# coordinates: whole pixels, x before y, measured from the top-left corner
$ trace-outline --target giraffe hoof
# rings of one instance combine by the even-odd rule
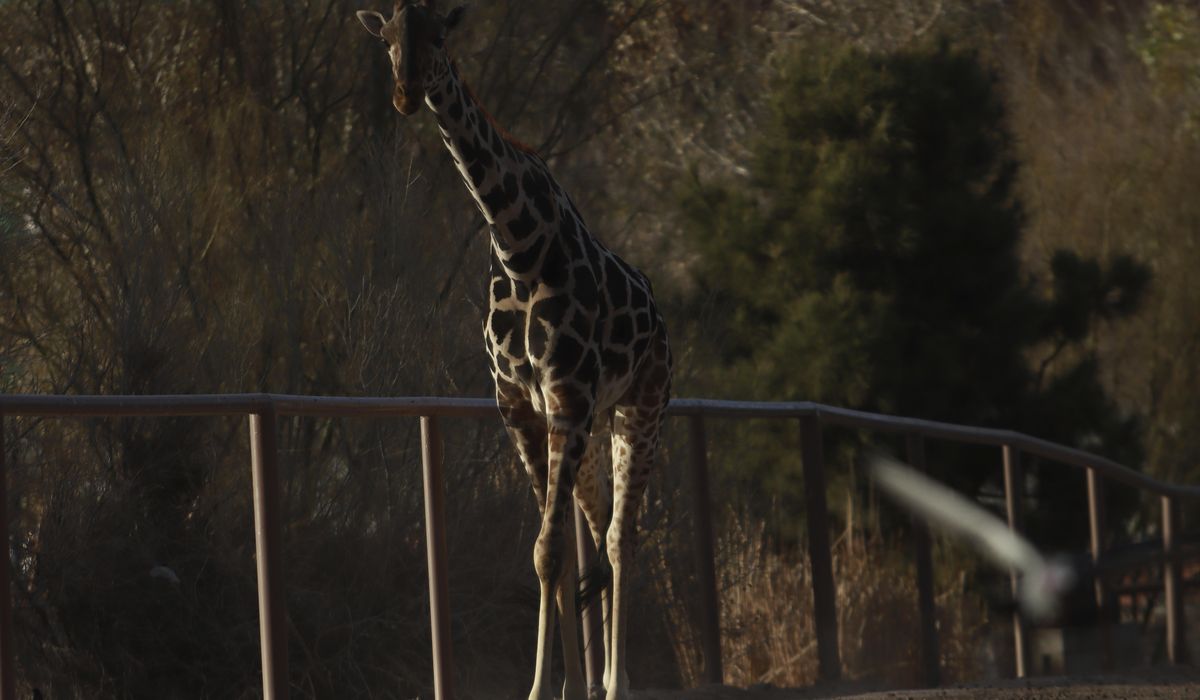
[[[610,688],[605,696],[605,700],[630,700],[631,696],[629,685],[628,677],[622,672],[619,679],[614,686]]]
[[[562,695],[562,700],[590,700],[590,692],[584,690],[582,682],[576,685],[569,681],[564,684]]]

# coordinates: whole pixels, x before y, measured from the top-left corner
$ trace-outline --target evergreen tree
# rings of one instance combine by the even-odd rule
[[[1051,281],[1040,286],[1023,271],[1019,255],[1023,211],[1013,192],[1017,172],[996,80],[971,53],[944,45],[876,56],[854,49],[800,52],[782,70],[747,183],[698,183],[684,198],[696,252],[697,299],[715,299],[720,350],[709,389],[744,398],[817,401],[873,411],[1022,430],[1136,463],[1138,452],[1136,421],[1119,415],[1099,385],[1095,361],[1081,344],[1093,322],[1132,314],[1148,281],[1147,269],[1126,257],[1104,264],[1061,251],[1053,257]],[[739,475],[787,492],[797,480],[794,445],[776,435],[757,445],[761,459],[750,461]],[[1037,479],[1044,487],[1063,486],[1058,468]],[[961,486],[975,488],[981,480],[955,469]],[[1073,504],[1083,492],[1065,497]]]

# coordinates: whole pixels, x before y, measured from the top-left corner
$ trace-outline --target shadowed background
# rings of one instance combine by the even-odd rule
[[[475,2],[450,48],[475,93],[502,125],[547,158],[598,236],[654,279],[678,354],[677,396],[803,400],[1016,429],[1104,454],[1173,481],[1195,480],[1200,463],[1200,325],[1200,199],[1200,14],[1186,2],[859,0],[494,0]],[[490,391],[482,342],[487,235],[429,118],[400,119],[391,107],[387,56],[353,19],[362,2],[10,1],[0,3],[0,392],[127,394],[263,391],[304,394],[486,396]],[[7,420],[18,662],[24,684],[56,697],[251,697],[258,693],[257,624],[245,426],[237,421],[185,419]],[[416,422],[289,419],[281,424],[293,693],[301,697],[414,697],[430,685]],[[816,670],[795,427],[758,422],[710,426],[727,681],[811,683]],[[520,695],[532,668],[536,589],[531,560],[537,508],[498,424],[447,420],[447,498],[454,640],[461,689],[471,698]],[[904,686],[917,682],[917,649],[899,630],[915,629],[915,590],[902,517],[880,505],[853,464],[868,437],[844,433],[828,442],[842,651],[848,676]],[[669,427],[665,455],[644,507],[630,673],[635,687],[690,685],[700,674],[683,431]],[[951,543],[937,544],[943,664],[951,681],[1006,672],[988,639],[1005,627],[983,600],[1006,583]],[[1029,533],[1043,547],[1082,549],[1087,541],[1081,475],[1029,467]],[[969,449],[932,450],[933,473],[986,501],[996,493],[1000,465]],[[1153,526],[1155,513],[1120,492],[1109,498],[1114,540]],[[148,573],[168,566],[180,582]]]

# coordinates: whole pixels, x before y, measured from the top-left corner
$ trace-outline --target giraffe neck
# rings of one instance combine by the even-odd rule
[[[452,156],[467,188],[490,226],[493,252],[513,278],[533,279],[538,275],[546,242],[557,234],[559,200],[564,197],[541,158],[503,132],[476,101],[451,61],[443,54],[427,84],[426,103],[435,114],[444,144]]]

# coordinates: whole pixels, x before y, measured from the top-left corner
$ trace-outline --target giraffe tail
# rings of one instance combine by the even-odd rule
[[[577,608],[583,610],[599,598],[602,591],[609,587],[612,580],[613,571],[608,556],[606,547],[600,546],[598,556],[586,572],[581,575],[577,594]]]

